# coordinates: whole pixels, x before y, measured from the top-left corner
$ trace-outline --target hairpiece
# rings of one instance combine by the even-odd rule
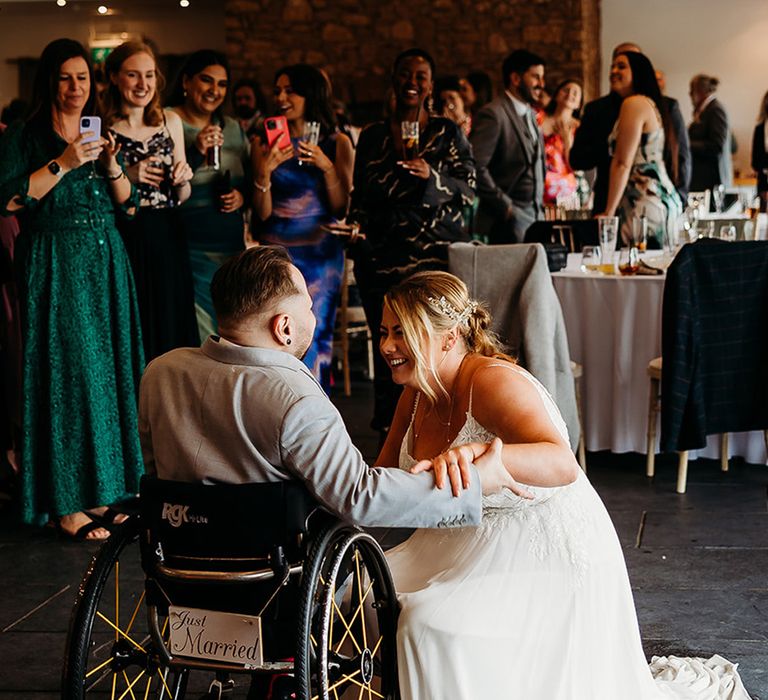
[[[467,321],[470,316],[475,312],[478,307],[478,303],[474,300],[470,300],[465,308],[460,313],[443,295],[439,299],[432,297],[427,298],[428,304],[436,311],[446,316],[457,324],[461,324]]]

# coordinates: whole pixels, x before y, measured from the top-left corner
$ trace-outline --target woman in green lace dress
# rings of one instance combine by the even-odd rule
[[[18,215],[22,228],[17,245],[19,297],[22,301],[23,375],[21,501],[23,521],[39,525],[52,518],[66,535],[99,539],[109,534],[84,511],[104,515],[104,506],[136,492],[142,468],[137,422],[137,391],[143,364],[139,319],[129,262],[115,224],[115,214],[136,208],[136,197],[117,160],[114,142],[94,133],[80,135],[80,116],[93,114],[94,84],[87,53],[78,42],[59,38],[44,49],[35,82],[33,111],[28,120],[9,129],[0,142],[0,212]]]

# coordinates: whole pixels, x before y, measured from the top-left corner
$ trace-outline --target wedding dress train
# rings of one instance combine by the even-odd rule
[[[402,700],[480,700],[486,698],[540,700],[749,700],[734,665],[717,655],[708,660],[659,657],[649,667],[643,653],[634,604],[620,543],[605,507],[582,471],[574,483],[563,487],[530,489],[536,496],[531,502],[506,491],[483,499],[483,522],[478,528],[422,529],[387,554],[402,607],[398,632],[398,655]],[[471,396],[466,422],[453,444],[490,440],[494,437],[473,418]],[[512,371],[520,372],[535,385],[552,420],[567,441],[567,430],[549,394],[531,375],[516,366],[504,363]],[[410,456],[412,421],[401,445],[400,468],[408,469],[415,463]]]

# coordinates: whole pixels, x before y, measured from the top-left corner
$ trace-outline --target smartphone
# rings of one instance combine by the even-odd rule
[[[278,116],[276,117],[270,117],[265,120],[265,128],[267,139],[267,145],[271,148],[276,141],[281,149],[291,146],[290,138],[287,120],[285,116]]]
[[[81,134],[88,132],[93,132],[93,135],[83,139],[83,143],[98,141],[101,137],[101,118],[97,116],[82,116],[80,119],[79,130]]]

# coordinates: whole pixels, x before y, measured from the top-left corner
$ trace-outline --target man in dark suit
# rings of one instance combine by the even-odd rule
[[[721,184],[729,188],[733,183],[732,154],[732,138],[728,116],[723,105],[715,98],[715,92],[719,82],[717,78],[703,74],[693,77],[690,86],[690,95],[694,110],[693,120],[688,130],[693,158],[693,169],[690,187],[695,191],[702,191]]]
[[[607,197],[611,159],[608,148],[609,136],[619,115],[622,99],[614,91],[586,104],[582,112],[581,123],[577,130],[569,156],[570,166],[577,170],[585,170],[596,169],[596,178],[593,186],[594,194],[594,212],[600,212],[605,209]],[[673,173],[668,173],[681,197],[682,201],[686,201],[691,173],[691,155],[687,131],[677,99],[663,97],[677,140],[677,178],[673,178]],[[642,52],[636,44],[627,42],[618,45],[613,49],[612,60],[620,53],[629,51]]]
[[[475,224],[477,233],[488,237],[490,243],[507,243],[522,242],[526,229],[543,216],[544,156],[543,142],[531,106],[539,100],[544,86],[544,59],[526,50],[516,50],[505,59],[502,70],[506,91],[481,109],[474,118],[470,140],[473,148],[477,170],[477,187],[479,206]]]

